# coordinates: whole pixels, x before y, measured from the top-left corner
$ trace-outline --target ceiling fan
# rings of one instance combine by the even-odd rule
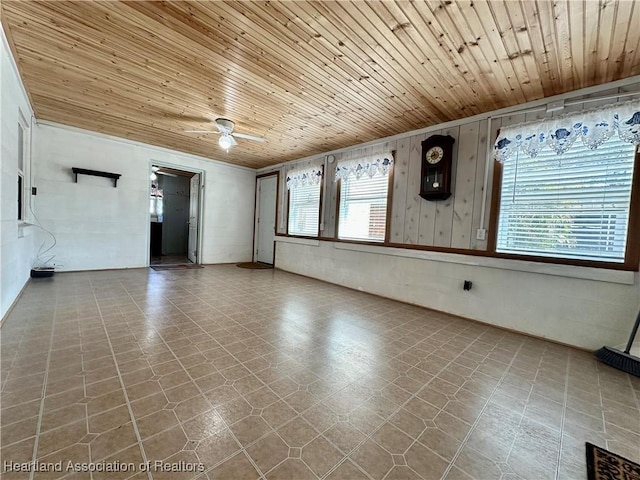
[[[219,145],[228,152],[230,147],[237,145],[235,138],[240,138],[260,142],[264,142],[265,138],[246,134],[234,132],[234,127],[235,125],[233,121],[223,118],[217,118],[212,122],[217,129],[217,131],[211,130],[187,130],[186,133],[197,133],[210,134],[212,133],[221,135],[218,141]]]

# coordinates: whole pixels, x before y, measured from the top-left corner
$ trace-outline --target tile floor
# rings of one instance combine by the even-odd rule
[[[153,265],[178,264],[187,264],[191,263],[191,262],[186,255],[167,255],[152,257],[150,259],[150,264]]]
[[[278,271],[242,269],[227,264],[198,270],[165,271],[137,270],[58,274],[53,279],[32,282],[2,328],[1,461],[57,464],[92,462],[95,469],[134,464],[131,471],[62,472],[4,473],[3,478],[259,479],[518,479],[585,479],[584,442],[589,441],[640,461],[640,380],[597,363],[590,354],[445,315]],[[157,459],[163,469],[205,469],[197,472],[168,472],[154,467]],[[149,461],[150,471],[140,470],[138,464]]]

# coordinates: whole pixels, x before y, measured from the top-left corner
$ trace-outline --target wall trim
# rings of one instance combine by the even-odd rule
[[[31,280],[29,277],[18,294],[0,321],[0,329],[4,325],[5,321],[9,316],[17,304],[19,300],[25,291]]]
[[[140,269],[144,269],[148,270],[151,269],[151,266],[140,265],[138,266],[115,267],[105,268],[96,268],[74,269],[57,269],[56,267],[55,273],[56,275],[60,274],[71,273],[86,273],[106,271],[120,271]]]
[[[547,97],[521,104],[446,122],[433,125],[427,127],[382,138],[347,147],[316,154],[298,159],[288,161],[257,169],[260,174],[289,164],[307,161],[332,154],[346,153],[354,150],[374,146],[386,142],[394,141],[409,137],[480,121],[499,116],[515,115],[529,109],[545,105],[549,103],[597,93],[608,89],[624,87],[640,82],[640,74],[616,81],[580,89],[553,96]]]

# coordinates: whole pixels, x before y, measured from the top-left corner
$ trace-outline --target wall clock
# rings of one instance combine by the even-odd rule
[[[422,142],[421,171],[421,181],[420,196],[427,200],[443,200],[448,198],[451,194],[451,171],[453,159],[453,145],[456,141],[452,136],[433,135]]]

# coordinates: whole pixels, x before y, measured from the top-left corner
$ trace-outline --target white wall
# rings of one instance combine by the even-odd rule
[[[430,252],[399,251],[400,255],[414,255],[427,258],[413,258],[397,255],[399,250],[382,247],[346,244],[324,241],[302,244],[293,239],[279,237],[276,250],[276,266],[281,269],[348,287],[423,306],[588,349],[596,349],[605,344],[614,346],[623,343],[629,334],[638,306],[637,272],[607,272],[581,267],[554,265],[530,265],[526,262]],[[472,280],[472,289],[466,293],[462,288],[464,280]],[[538,269],[549,273],[535,273],[511,268]],[[601,280],[590,280],[574,276],[593,277]]]
[[[5,315],[27,281],[34,261],[37,244],[42,237],[34,227],[25,227],[20,225],[17,219],[18,177],[18,122],[21,111],[27,127],[31,124],[32,111],[20,80],[3,32],[0,27],[0,141],[1,145],[0,158],[0,319]],[[25,176],[26,189],[29,188],[29,170],[27,161]],[[26,220],[31,221],[27,206]]]
[[[44,226],[52,231],[58,240],[54,251],[56,268],[60,270],[82,270],[142,267],[148,265],[149,203],[149,177],[151,164],[167,164],[191,170],[202,170],[204,174],[203,234],[201,255],[202,263],[219,263],[247,261],[251,258],[255,171],[165,149],[53,124],[40,124],[34,127],[34,183],[39,188],[34,202],[36,213]],[[73,167],[118,173],[122,175],[115,189],[111,179],[81,175],[74,184]]]

